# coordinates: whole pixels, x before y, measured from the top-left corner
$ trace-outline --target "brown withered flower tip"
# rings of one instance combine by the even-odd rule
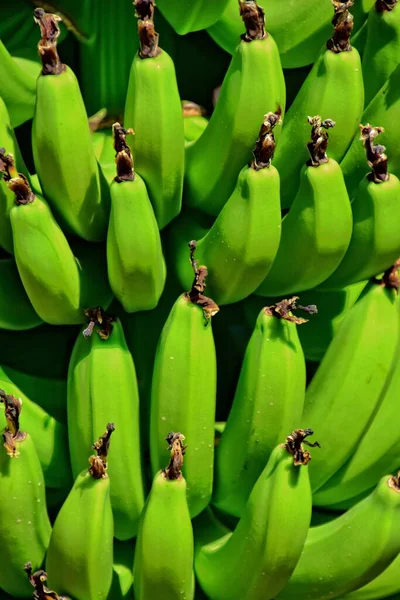
[[[309,429],[296,429],[287,437],[285,442],[281,446],[285,448],[294,458],[294,465],[307,465],[311,458],[310,452],[303,447],[304,444],[310,447],[321,447],[318,441],[311,443],[304,438],[314,434],[313,430],[308,428]]]

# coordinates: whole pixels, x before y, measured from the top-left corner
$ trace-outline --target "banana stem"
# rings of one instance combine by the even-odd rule
[[[96,307],[84,310],[85,316],[89,319],[89,323],[82,333],[85,338],[91,337],[95,327],[97,327],[96,330],[101,339],[106,340],[110,337],[112,331],[115,318],[105,313],[105,311],[100,307]]]
[[[95,479],[105,478],[107,469],[107,458],[109,449],[111,434],[115,431],[115,427],[114,423],[108,423],[106,427],[106,432],[93,444],[92,448],[96,450],[97,454],[89,457],[89,461],[90,465],[89,472]]]
[[[57,75],[65,71],[66,67],[61,61],[58,55],[57,46],[57,41],[60,34],[60,29],[58,24],[62,19],[59,15],[47,13],[41,8],[36,8],[34,11],[34,20],[39,25],[41,33],[41,39],[38,44],[38,50],[43,66],[42,71],[42,75]]]
[[[384,132],[384,127],[373,127],[368,123],[366,126],[360,125],[361,133],[360,138],[363,142],[367,157],[368,164],[372,170],[368,176],[369,180],[378,184],[388,180],[390,176],[388,172],[388,159],[385,153],[386,147],[382,145],[374,145],[375,138],[380,134]]]
[[[387,269],[384,274],[381,281],[379,283],[386,288],[393,289],[398,293],[400,286],[400,272],[399,274],[400,266],[400,258],[395,261],[394,265]]]
[[[337,0],[332,0],[332,5],[333,3],[335,13],[331,23],[334,27],[334,32],[332,37],[327,41],[327,48],[335,53],[352,51],[352,47],[350,43],[350,39],[354,25],[354,16],[349,12],[349,8],[354,5],[354,0],[348,0],[344,2]]]
[[[375,6],[376,11],[379,12],[388,12],[392,11],[395,7],[398,1],[399,0],[377,0]]]
[[[307,465],[311,458],[310,452],[304,449],[303,444],[304,444],[310,447],[315,447],[322,448],[318,441],[311,443],[304,438],[314,434],[313,430],[308,428],[309,429],[296,429],[287,437],[285,442],[281,446],[294,456],[294,466]]]
[[[206,284],[206,279],[208,275],[208,271],[206,266],[202,266],[198,267],[197,262],[194,257],[194,255],[197,245],[196,240],[191,240],[188,245],[190,252],[190,259],[194,273],[194,280],[191,289],[185,294],[188,300],[194,304],[199,305],[202,309],[207,322],[219,311],[218,305],[210,298],[204,295]]]
[[[113,179],[118,183],[125,181],[133,181],[135,178],[135,173],[133,167],[133,159],[130,146],[126,142],[126,135],[135,133],[132,128],[128,129],[123,128],[119,123],[114,123],[112,127],[113,133],[114,148],[116,152],[116,158],[115,158],[117,170],[117,176]]]
[[[29,562],[24,565],[24,571],[27,573],[28,579],[35,591],[34,596],[38,600],[68,600],[66,596],[60,596],[55,592],[51,590],[45,585],[45,581],[47,581],[47,573],[43,570],[39,570],[33,573],[32,570],[32,564],[33,563]]]
[[[241,36],[242,40],[246,42],[250,42],[254,40],[259,40],[264,39],[269,35],[265,30],[265,14],[263,9],[253,0],[239,0],[240,15],[244,23],[247,32]]]
[[[318,311],[316,305],[303,306],[296,303],[299,297],[295,296],[290,299],[285,299],[273,305],[265,307],[264,310],[267,315],[283,319],[287,321],[295,323],[299,325],[308,322],[308,319],[297,317],[291,313],[295,310],[302,310],[309,314],[316,314]]]
[[[322,121],[320,116],[317,115],[313,117],[308,117],[308,123],[312,126],[311,137],[311,141],[306,145],[310,155],[310,159],[306,162],[308,166],[317,167],[329,161],[328,157],[326,153],[329,137],[328,132],[323,130],[328,130],[336,125],[335,121],[328,119]]]
[[[0,389],[0,403],[4,403],[5,407],[5,415],[7,426],[3,432],[4,446],[7,450],[7,454],[11,457],[16,457],[19,453],[17,449],[16,442],[22,442],[26,437],[26,433],[20,431],[19,418],[22,407],[22,400],[12,395],[7,395],[4,390]]]
[[[176,480],[182,477],[181,471],[183,463],[183,457],[187,448],[183,443],[185,436],[178,432],[170,432],[165,439],[168,443],[168,450],[170,450],[170,462],[166,469],[161,472],[167,480]]]
[[[253,153],[253,160],[250,164],[250,167],[257,171],[270,166],[273,158],[276,146],[275,135],[274,137],[273,128],[279,123],[281,123],[281,108],[279,107],[276,113],[269,112],[265,115]]]

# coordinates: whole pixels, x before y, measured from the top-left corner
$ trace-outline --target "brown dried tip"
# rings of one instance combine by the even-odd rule
[[[379,12],[388,12],[392,11],[395,7],[398,1],[399,0],[377,0],[375,6],[376,11]]]
[[[86,327],[82,333],[85,338],[91,337],[91,336],[95,327],[97,333],[101,339],[106,340],[110,337],[113,328],[113,324],[116,320],[115,317],[106,314],[104,310],[100,307],[96,307],[84,310],[85,315],[90,321],[87,327]]]
[[[270,166],[272,161],[276,146],[275,137],[273,131],[274,127],[282,122],[281,117],[282,111],[280,106],[275,113],[270,112],[265,115],[253,153],[253,160],[250,164],[250,167],[257,171]]]
[[[115,429],[114,423],[108,423],[106,427],[106,432],[93,444],[92,448],[96,450],[97,454],[89,457],[89,461],[90,465],[89,472],[95,479],[98,479],[106,477],[107,465],[107,457],[109,449],[111,435]]]
[[[199,116],[204,116],[207,114],[205,109],[201,106],[193,102],[189,101],[182,101],[181,103],[182,107],[183,115],[184,118],[188,117]]]
[[[139,55],[142,59],[151,58],[157,57],[161,52],[158,46],[159,40],[159,34],[155,31],[154,24],[152,20],[138,20],[139,50]]]
[[[34,21],[39,25],[41,34],[41,39],[38,44],[38,49],[42,64],[42,75],[57,75],[65,71],[66,67],[60,60],[57,49],[57,43],[60,33],[60,29],[58,23],[63,20],[59,15],[47,13],[41,8],[36,8],[34,11]]]
[[[134,0],[133,4],[135,8],[135,15],[138,19],[145,20],[153,19],[154,15],[154,0]]]
[[[374,145],[374,141],[379,135],[385,131],[383,127],[374,127],[368,123],[365,126],[360,123],[360,140],[362,140],[366,153],[368,164],[371,169],[371,173],[368,175],[368,179],[378,184],[388,180],[390,176],[388,172],[388,159],[385,153],[386,147],[382,145]]]
[[[312,126],[311,135],[311,141],[306,145],[310,155],[310,159],[306,162],[308,166],[317,167],[329,161],[329,159],[326,153],[329,137],[327,130],[335,126],[336,122],[330,119],[322,121],[320,116],[318,115],[312,117],[307,117],[308,123]]]
[[[277,317],[299,325],[308,322],[308,319],[297,317],[291,313],[295,310],[301,310],[309,314],[314,314],[318,313],[317,305],[312,305],[304,306],[297,303],[299,297],[295,296],[290,299],[285,299],[273,305],[268,306],[263,309],[268,315]]]
[[[260,40],[265,38],[269,35],[265,30],[265,14],[263,9],[253,0],[239,0],[240,15],[244,23],[246,29],[246,33],[241,35],[241,39],[246,42],[250,42],[254,40]]]
[[[133,181],[135,178],[135,173],[133,167],[133,159],[130,146],[126,142],[126,135],[135,133],[132,128],[126,129],[118,123],[114,123],[112,127],[113,132],[114,148],[116,152],[115,163],[116,161],[117,174],[114,180],[118,183],[125,181]]]
[[[26,437],[26,433],[20,431],[19,419],[22,407],[22,400],[12,395],[7,395],[4,390],[0,389],[0,403],[5,404],[5,416],[7,425],[3,433],[4,446],[6,449],[8,456],[13,457],[18,457],[19,453],[17,443],[23,441]]]
[[[384,274],[382,278],[378,283],[383,286],[389,289],[394,289],[398,294],[400,286],[400,276],[399,272],[400,268],[400,258],[395,261],[394,265],[387,269]]]
[[[114,116],[108,113],[106,108],[102,108],[88,119],[89,127],[90,131],[93,132],[111,128],[114,122],[123,120],[123,115]]]
[[[307,436],[315,434],[312,429],[296,429],[287,437],[285,443],[281,444],[281,447],[285,448],[294,458],[294,466],[303,465],[307,465],[311,458],[310,452],[302,447],[304,444],[310,447],[321,447],[318,441],[311,443],[305,440]]]
[[[351,51],[352,47],[350,43],[350,39],[354,25],[354,16],[348,11],[353,5],[355,0],[348,0],[344,2],[337,0],[332,0],[332,5],[333,3],[335,13],[331,23],[335,28],[333,36],[327,41],[327,48],[333,52],[336,53]]]
[[[397,476],[393,476],[389,478],[388,483],[389,487],[390,487],[395,490],[395,491],[400,492],[400,470],[397,474]]]
[[[162,472],[167,480],[173,480],[180,479],[182,476],[181,471],[183,463],[183,457],[186,451],[187,446],[182,443],[186,436],[178,432],[170,432],[165,439],[168,443],[168,449],[171,455],[170,461],[168,467]]]
[[[0,172],[4,181],[8,181],[13,178],[18,177],[18,173],[15,167],[13,154],[6,154],[6,148],[0,148]]]
[[[194,255],[197,245],[197,241],[193,240],[188,243],[190,254],[190,260],[194,273],[194,280],[191,289],[184,295],[194,304],[196,304],[201,307],[207,323],[209,322],[211,318],[219,311],[218,305],[210,298],[204,295],[204,291],[206,286],[206,279],[208,275],[207,267],[203,266],[198,267],[197,262],[194,257]]]
[[[29,581],[35,590],[33,598],[36,600],[70,600],[65,596],[61,596],[56,593],[48,588],[45,584],[47,580],[47,573],[43,570],[39,570],[33,573],[32,572],[32,564],[33,563],[29,562],[24,565],[24,570],[27,574]]]

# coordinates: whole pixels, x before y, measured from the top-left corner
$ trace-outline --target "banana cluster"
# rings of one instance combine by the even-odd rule
[[[248,0],[108,0],[4,1],[0,30],[0,342],[0,599],[71,600],[376,600],[400,598],[400,224],[400,0]]]

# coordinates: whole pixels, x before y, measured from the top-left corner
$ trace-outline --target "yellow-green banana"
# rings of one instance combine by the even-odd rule
[[[157,6],[167,20],[178,34],[183,35],[188,33],[205,29],[217,21],[223,13],[229,1],[230,0],[214,0],[211,2],[207,0],[157,0]]]
[[[214,342],[210,319],[218,310],[217,305],[204,295],[207,270],[205,266],[198,267],[194,260],[195,279],[191,290],[178,298],[172,308],[160,336],[155,356],[151,395],[150,434],[150,453],[153,476],[162,468],[164,460],[165,431],[184,431],[190,451],[183,468],[183,474],[187,482],[188,502],[191,518],[200,513],[210,501],[213,483],[214,433],[216,394],[216,359]],[[202,398],[200,407],[198,398]]]
[[[36,22],[40,25],[42,38],[38,46],[43,65],[43,69],[37,81],[37,97],[32,127],[32,147],[35,166],[44,194],[56,212],[63,225],[75,234],[89,241],[99,241],[105,239],[109,212],[109,195],[106,183],[100,171],[93,151],[86,111],[77,80],[71,69],[60,61],[57,50],[57,40],[59,33],[58,21],[60,16],[44,13],[43,9],[39,8],[34,11]]]
[[[177,84],[174,63],[168,54],[158,46],[158,34],[154,31],[153,12],[153,0],[139,0],[134,4],[137,12],[140,48],[134,58],[131,69],[125,107],[124,126],[133,128],[135,135],[129,142],[132,148],[138,173],[145,181],[159,227],[162,230],[181,210],[184,167],[184,133],[182,109]]]
[[[2,288],[2,292],[0,296],[0,327],[3,329],[16,331],[21,330],[28,330],[40,325],[43,321],[35,311],[22,284],[14,258],[5,258],[0,260],[0,279]]]
[[[264,10],[252,0],[240,0],[240,9],[246,30],[235,51],[224,79],[218,101],[207,128],[197,141],[187,149],[185,171],[185,199],[188,205],[209,214],[217,216],[233,191],[240,171],[250,159],[264,115],[269,112],[284,114],[286,93],[284,79],[277,46],[271,35],[266,32],[264,26]]]
[[[275,599],[279,600],[327,600],[339,597],[370,582],[387,568],[400,551],[400,478],[393,476],[384,476],[374,491],[367,497],[341,516],[327,523],[310,529],[299,561],[288,585]],[[331,434],[335,438],[336,428]]]
[[[21,431],[19,424],[22,402],[13,396],[1,395],[0,400],[5,406],[6,427],[2,434],[2,443],[0,449],[0,494],[4,508],[0,512],[0,544],[1,550],[0,573],[0,587],[10,595],[27,598],[31,596],[31,588],[23,569],[24,564],[30,560],[36,569],[41,566],[49,543],[51,527],[47,512],[43,473],[31,434]]]
[[[66,593],[77,599],[88,600],[106,600],[111,587],[113,570],[113,538],[114,528],[110,497],[110,480],[107,472],[110,437],[115,428],[114,423],[108,423],[106,431],[92,447],[98,453],[89,457],[90,468],[84,470],[78,475],[70,492],[59,512],[55,521],[46,557],[46,568],[50,585],[62,593]],[[128,453],[117,457],[122,461],[129,461]]]
[[[289,207],[295,198],[301,179],[301,169],[307,157],[307,142],[308,136],[307,115],[321,115],[322,119],[332,118],[337,124],[330,136],[330,156],[338,162],[342,159],[353,138],[361,118],[364,105],[364,93],[361,64],[359,53],[350,43],[350,37],[353,26],[353,16],[347,11],[353,4],[352,0],[344,2],[333,0],[335,15],[332,22],[335,28],[335,32],[327,44],[327,49],[321,53],[298,93],[285,118],[282,134],[277,149],[275,163],[281,177],[281,199],[283,208]]]
[[[133,572],[135,600],[147,600],[159,598],[166,600],[194,600],[194,581],[193,564],[194,550],[193,533],[187,501],[187,485],[181,471],[186,447],[182,444],[185,437],[180,433],[171,432],[167,435],[171,457],[168,467],[158,472],[154,477],[150,493],[141,517],[139,531],[135,551]],[[194,447],[188,452],[195,452]]]
[[[364,586],[344,596],[341,600],[381,600],[385,598],[389,600],[399,600],[400,596],[400,582],[399,578],[400,572],[400,553],[393,561],[381,574]]]
[[[268,274],[255,293],[262,296],[274,297],[310,289],[320,284],[332,274],[343,258],[350,242],[352,227],[352,212],[349,198],[340,166],[334,159],[327,156],[328,135],[327,130],[335,126],[335,122],[330,119],[323,120],[318,116],[308,117],[308,121],[312,127],[311,140],[307,146],[311,157],[301,171],[300,184],[296,197],[288,214],[283,218],[281,239],[277,255]]]
[[[288,581],[300,557],[307,534],[311,518],[311,494],[308,470],[304,467],[310,459],[309,451],[303,449],[304,438],[312,434],[312,430],[294,430],[284,443],[274,449],[265,467],[254,486],[243,514],[234,532],[203,546],[195,547],[195,572],[201,587],[211,600],[235,600],[242,597],[248,600],[269,600],[275,597]]]
[[[9,113],[12,126],[16,127],[28,120],[32,118],[36,99],[36,79],[24,71],[21,67],[8,52],[2,41],[0,41],[0,96],[3,100]],[[4,145],[1,140],[0,145]]]
[[[137,534],[138,522],[144,503],[144,495],[141,466],[139,420],[139,398],[134,364],[126,343],[124,333],[120,321],[107,316],[100,308],[87,311],[91,323],[79,333],[71,357],[68,376],[68,431],[70,452],[73,475],[77,476],[87,462],[90,451],[90,439],[96,438],[100,434],[104,422],[112,419],[119,432],[111,447],[109,472],[111,481],[111,500],[114,516],[115,538],[122,540],[130,539]],[[130,459],[122,460],[125,455]]]
[[[270,454],[280,440],[300,422],[303,410],[306,382],[306,372],[304,356],[297,331],[297,325],[307,321],[291,314],[297,307],[295,297],[270,306],[263,308],[258,317],[255,328],[246,350],[232,407],[226,425],[216,449],[215,465],[215,483],[213,497],[213,504],[226,513],[239,517],[243,514],[252,489],[265,466]],[[314,308],[305,307],[311,312]]]
[[[157,305],[164,287],[166,276],[166,269],[158,226],[144,181],[133,169],[133,160],[130,148],[125,141],[126,135],[133,131],[125,129],[118,123],[114,123],[113,130],[116,156],[117,174],[110,187],[111,201],[111,212],[107,238],[107,267],[110,284],[115,296],[121,303],[125,311],[132,312],[154,309]]]

